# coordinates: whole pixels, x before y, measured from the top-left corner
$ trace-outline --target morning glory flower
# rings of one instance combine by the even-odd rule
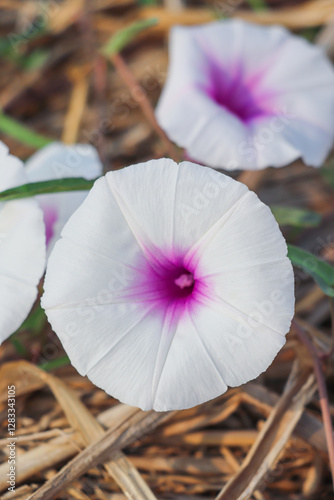
[[[262,27],[237,20],[227,20],[194,27],[175,27],[171,30],[169,55],[170,59],[168,77],[156,110],[157,121],[173,141],[186,149],[188,156],[209,166],[228,169],[261,169],[269,166],[280,167],[300,158],[309,166],[320,167],[334,144],[334,72],[331,64],[321,49],[290,33],[282,27]]]
[[[268,367],[285,342],[294,310],[294,284],[292,267],[287,255],[287,247],[271,211],[244,185],[211,169],[188,162],[177,164],[168,158],[147,162],[109,173],[96,181],[87,198],[68,221],[49,259],[42,302],[49,320],[76,369],[109,394],[128,404],[147,410],[153,408],[159,411],[188,408],[213,398],[225,392],[228,386],[237,386],[256,377]]]
[[[82,177],[88,180],[96,178],[102,175],[103,171],[102,165],[96,150],[90,145],[86,144],[66,145],[62,143],[54,142],[35,153],[26,163],[26,172],[30,182],[37,182],[55,179],[74,177]],[[46,229],[47,249],[49,255],[58,238],[64,225],[72,214],[87,196],[87,191],[79,191],[75,192],[59,193],[40,195],[36,197],[44,213],[44,218]]]
[[[45,232],[43,220],[43,214],[36,201],[32,199],[21,199],[7,202],[0,202],[0,344],[18,329],[27,316],[37,296],[38,291],[37,286],[44,271],[45,261]],[[28,182],[23,165],[19,159],[9,154],[8,149],[4,144],[0,142],[0,192],[18,186]]]

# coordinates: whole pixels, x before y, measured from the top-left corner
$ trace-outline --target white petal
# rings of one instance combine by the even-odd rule
[[[208,351],[204,338],[211,334],[213,326],[205,310],[201,308],[195,310],[201,311],[206,319],[205,327],[199,329],[194,321],[194,311],[185,311],[175,333],[165,360],[164,366],[161,372],[154,400],[154,408],[158,411],[165,411],[171,409],[185,409],[202,403],[223,394],[227,389],[226,380],[223,376],[223,363],[216,363],[215,357]],[[219,329],[222,325],[221,316],[218,321]]]
[[[245,186],[211,169],[188,162],[184,162],[177,166],[171,159],[155,160],[129,167],[106,176],[107,181],[120,206],[129,226],[133,232],[146,248],[150,246],[156,247],[158,252],[174,254],[182,253],[200,239],[206,230],[218,220],[221,215],[227,211],[248,191]],[[144,177],[145,185],[141,183]],[[141,184],[143,188],[138,189]]]
[[[195,246],[189,253],[190,259],[198,261],[196,268],[199,277],[209,276],[205,286],[214,292],[217,297],[248,316],[261,318],[262,323],[284,335],[289,329],[291,320],[294,313],[294,280],[291,262],[287,257],[287,248],[279,228],[269,208],[262,203],[253,192],[249,192],[230,209],[208,232]]]
[[[31,182],[36,182],[54,179],[60,179],[66,177],[82,177],[86,179],[93,179],[102,175],[102,168],[101,163],[95,148],[88,144],[84,144],[66,145],[62,143],[54,142],[40,150],[27,160],[25,165],[28,176]]]
[[[0,344],[20,326],[28,314],[37,296],[37,286],[44,270],[45,260],[45,233],[42,212],[34,200],[28,199],[0,203]],[[25,175],[23,166],[17,158],[5,154],[6,148],[3,148],[4,155],[0,167],[0,191],[28,183]]]
[[[208,304],[207,309],[198,309],[192,313],[192,319],[197,330],[201,335],[202,341],[210,357],[219,370],[227,385],[235,387],[255,378],[268,368],[276,355],[285,343],[285,336],[258,323],[254,320],[243,320],[238,313],[227,312],[227,308],[220,307],[219,304]],[[222,314],[225,318],[222,324]]]
[[[103,168],[95,148],[87,144],[67,145],[55,142],[42,149],[32,156],[26,163],[26,171],[29,178],[30,182],[36,182],[54,179],[70,177],[82,177],[89,180],[101,176],[103,172]],[[48,253],[49,255],[55,243],[59,238],[62,228],[72,214],[87,196],[87,191],[80,191],[78,192],[47,194],[36,197],[44,213],[47,235]]]

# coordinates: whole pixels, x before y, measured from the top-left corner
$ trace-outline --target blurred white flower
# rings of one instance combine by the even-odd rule
[[[36,201],[32,199],[24,199],[5,202],[0,202],[0,343],[7,339],[11,334],[17,330],[28,315],[38,293],[37,285],[44,271],[45,261],[45,230],[43,220],[43,214]],[[9,154],[8,149],[4,144],[0,142],[0,192],[18,186],[28,182],[23,165],[19,159]]]
[[[128,404],[145,409],[165,410],[188,408],[213,398],[225,392],[228,385],[236,386],[256,377],[268,367],[285,342],[294,310],[294,280],[285,242],[271,211],[244,185],[210,169],[187,162],[178,165],[168,158],[147,162],[109,173],[97,180],[85,201],[68,221],[49,259],[42,302],[49,319],[76,369],[110,394]]]
[[[29,178],[30,182],[37,182],[55,179],[74,177],[82,177],[88,180],[96,178],[102,175],[103,169],[100,159],[95,148],[87,144],[66,145],[62,143],[54,142],[35,153],[26,163],[26,172]],[[65,223],[86,197],[88,192],[86,191],[73,191],[75,192],[57,193],[41,195],[36,197],[44,213],[44,218],[46,227],[47,249],[49,255],[58,238]]]
[[[189,156],[209,166],[229,169],[260,169],[268,166],[281,167],[301,157],[307,165],[318,167],[322,165],[333,144],[334,134],[334,72],[331,64],[321,49],[290,33],[282,27],[262,27],[237,20],[227,20],[194,27],[173,27],[170,37],[170,61],[167,81],[156,110],[158,122],[172,140],[186,149]]]

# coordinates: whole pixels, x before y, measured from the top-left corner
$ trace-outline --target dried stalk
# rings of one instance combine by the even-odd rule
[[[320,358],[317,350],[302,328],[295,319],[293,321],[293,326],[303,344],[305,345],[309,352],[313,361],[315,374],[317,381],[320,400],[320,404],[324,426],[328,450],[333,487],[334,487],[334,441],[333,428],[329,405],[328,395]]]
[[[111,455],[115,457],[117,452],[133,443],[146,434],[151,432],[159,425],[172,415],[172,413],[157,413],[153,411],[145,412],[138,411],[128,421],[119,426],[113,427],[108,431],[96,442],[86,448],[77,456],[59,471],[57,475],[52,478],[35,493],[28,498],[28,500],[51,500],[54,496],[62,491],[74,481],[93,466],[109,460]],[[137,500],[137,496],[133,499]]]
[[[145,91],[141,85],[137,81],[121,56],[122,55],[116,53],[111,56],[111,60],[120,76],[128,88],[132,96],[141,108],[146,118],[163,142],[170,157],[177,161],[181,160],[175,146],[169,139],[165,133],[158,124],[155,117],[154,111]]]
[[[314,377],[310,374],[309,370],[302,370],[301,372],[295,363],[284,392],[270,416],[261,430],[254,444],[236,475],[227,483],[215,500],[247,500],[254,493],[276,462],[291,435],[301,416],[306,405],[312,397],[315,390]]]

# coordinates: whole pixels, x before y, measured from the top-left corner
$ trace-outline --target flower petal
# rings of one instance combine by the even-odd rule
[[[49,260],[42,303],[74,366],[96,384],[125,403],[147,409],[165,410],[187,408],[222,394],[229,384],[234,385],[253,378],[266,368],[285,341],[293,312],[293,279],[284,241],[271,212],[243,185],[210,169],[186,162],[176,165],[171,160],[161,159],[111,172],[97,181],[86,199],[66,224]],[[284,294],[284,301],[275,303],[275,319],[254,315],[254,301],[267,311],[264,301],[273,289]]]
[[[40,150],[28,159],[25,165],[27,174],[31,182],[45,181],[45,180],[75,177],[82,177],[86,179],[93,179],[102,175],[102,168],[100,159],[95,148],[88,144],[82,144],[68,145],[58,142],[53,142]]]
[[[89,180],[96,178],[102,175],[103,168],[96,150],[91,145],[85,144],[67,145],[55,142],[42,149],[32,156],[26,163],[26,171],[31,183],[60,178],[73,177],[82,177]],[[48,251],[49,255],[60,235],[62,228],[72,214],[87,196],[87,191],[79,191],[81,192],[59,193],[41,195],[36,197],[44,213],[44,218],[46,227]]]
[[[0,203],[0,344],[20,326],[28,314],[37,296],[37,285],[43,273],[45,264],[45,235],[42,212],[35,200],[27,199]],[[1,150],[0,181],[0,191],[28,183],[22,163],[16,158],[7,154],[8,149],[4,146]]]
[[[230,178],[207,168],[188,162],[182,162],[179,166],[169,159],[152,160],[133,166],[106,176],[107,181],[113,194],[117,200],[132,231],[142,243],[144,250],[153,247],[161,254],[171,252],[176,256],[182,253],[197,242],[205,231],[210,227],[248,191],[244,185],[237,183]],[[146,185],[139,189],[144,177]]]
[[[236,313],[240,312],[243,322],[245,315],[249,317],[251,323],[253,317],[260,319],[260,323],[284,335],[289,330],[294,311],[294,277],[291,263],[287,257],[287,248],[278,226],[269,208],[262,203],[255,194],[249,191],[234,207],[217,222],[189,253],[189,258],[199,262],[195,264],[198,276],[203,277],[207,276],[206,286],[216,297],[219,303],[221,298],[225,304],[235,307]],[[189,261],[186,256],[185,262]]]
[[[194,27],[176,27],[171,31],[170,44],[170,63],[168,77],[156,109],[157,119],[170,138],[180,146],[185,147],[190,156],[205,164],[230,170],[240,168],[257,169],[288,164],[300,157],[309,165],[320,166],[327,156],[334,140],[334,70],[322,50],[297,37],[280,27],[261,27],[238,20],[227,20]]]

